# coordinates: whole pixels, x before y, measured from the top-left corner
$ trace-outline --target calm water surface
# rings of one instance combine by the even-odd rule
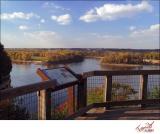
[[[15,87],[29,84],[42,81],[41,80],[40,77],[36,74],[36,70],[39,68],[48,68],[48,67],[43,65],[29,64],[13,64],[13,66],[11,74],[12,86]],[[72,63],[67,65],[71,68],[71,69],[77,73],[81,73],[89,71],[98,70],[114,70],[105,66],[105,67],[100,65],[100,61],[96,59],[86,59],[82,62],[78,63]],[[159,69],[159,67],[155,65],[145,65],[140,69]],[[64,66],[62,65],[56,65],[59,66]],[[136,67],[135,69],[137,69]]]

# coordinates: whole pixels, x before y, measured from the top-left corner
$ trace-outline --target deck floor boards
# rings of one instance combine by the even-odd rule
[[[85,115],[77,117],[77,118],[74,119],[79,120],[160,120],[160,107],[141,108],[139,107],[133,107],[129,108],[116,108],[108,110],[107,110],[104,108],[93,108],[86,113]]]

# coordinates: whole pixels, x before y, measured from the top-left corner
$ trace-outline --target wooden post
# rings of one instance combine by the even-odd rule
[[[68,88],[67,91],[67,95],[68,99],[67,100],[68,108],[68,112],[70,115],[74,113],[75,111],[75,97],[74,92],[75,94],[74,90],[74,86],[72,86]]]
[[[113,76],[109,75],[107,76],[106,77],[106,83],[105,87],[106,91],[106,97],[105,95],[106,99],[105,97],[106,101],[105,99],[106,103],[107,101],[111,101],[112,97],[112,77]],[[107,109],[111,107],[109,106],[106,107]]]
[[[83,78],[78,85],[77,101],[77,108],[78,110],[87,106],[87,78]]]
[[[45,89],[38,92],[38,119],[41,120],[50,120],[51,118],[51,89],[47,89],[46,91]]]
[[[147,98],[147,89],[148,79],[148,75],[144,74],[146,75],[141,75],[140,80],[141,87],[140,96],[141,101],[142,100],[146,100]],[[145,107],[145,104],[144,104],[142,105],[141,106],[141,107]]]

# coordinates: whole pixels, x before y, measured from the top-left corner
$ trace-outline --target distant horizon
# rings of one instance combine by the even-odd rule
[[[87,48],[95,48],[118,49],[159,49],[160,39],[159,41],[160,31],[160,23],[159,21],[160,17],[159,8],[160,1],[148,1],[144,0],[140,1],[139,0],[131,1],[114,1],[108,0],[106,1],[92,1],[94,2],[86,1],[19,1],[1,1],[1,12],[0,16],[1,26],[1,43],[4,44],[5,48],[43,48]]]
[[[52,50],[57,49],[80,49],[78,50],[83,49],[100,49],[98,50],[102,49],[106,50],[104,49],[108,50],[106,49],[111,50],[160,50],[160,48],[155,49],[157,48],[153,49],[149,49],[145,48],[143,49],[129,48],[9,48],[3,47],[6,49],[47,49],[45,50],[50,49],[54,49]]]

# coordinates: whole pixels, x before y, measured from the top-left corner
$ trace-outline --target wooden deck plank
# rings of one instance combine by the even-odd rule
[[[119,109],[121,108],[116,109],[118,108],[107,110],[104,109],[106,108],[94,108],[88,111],[85,115],[77,117],[77,118],[74,119],[79,120],[159,120],[160,118],[160,107],[141,108],[139,107],[131,107],[129,108],[123,108]]]

